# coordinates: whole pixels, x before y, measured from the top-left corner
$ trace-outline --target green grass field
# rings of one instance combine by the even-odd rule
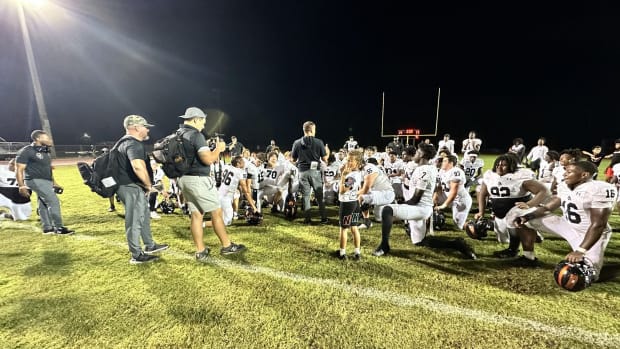
[[[620,348],[620,239],[615,235],[607,249],[602,281],[577,294],[557,288],[552,278],[553,268],[569,250],[567,242],[547,234],[544,242],[536,246],[543,268],[523,269],[490,257],[493,251],[503,248],[492,233],[485,241],[470,241],[480,259],[463,261],[459,253],[413,246],[398,223],[392,232],[392,254],[378,259],[370,254],[380,241],[380,224],[362,232],[362,261],[340,261],[332,254],[338,247],[337,208],[330,208],[331,226],[307,226],[265,213],[265,221],[259,226],[249,226],[241,219],[228,229],[233,241],[246,244],[249,250],[244,255],[225,258],[215,252],[208,263],[197,263],[193,257],[194,248],[189,231],[189,218],[176,212],[151,223],[155,241],[172,245],[159,262],[130,266],[122,216],[106,212],[108,201],[91,193],[81,181],[76,166],[58,166],[54,174],[66,190],[60,197],[65,223],[78,232],[73,236],[43,236],[35,216],[27,222],[0,221],[2,248],[0,254],[0,348],[546,348]],[[204,238],[209,247],[219,249],[215,235],[208,230]],[[452,237],[465,236],[463,232],[449,230],[436,233]],[[614,212],[611,224],[618,229],[620,217]],[[484,157],[488,169],[495,157]]]

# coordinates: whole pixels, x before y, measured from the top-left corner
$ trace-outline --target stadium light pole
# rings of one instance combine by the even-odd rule
[[[24,3],[30,3],[34,5],[41,6],[44,0],[21,0],[17,2],[18,14],[27,60],[33,87],[34,94],[42,129],[46,132],[53,141],[53,136],[45,105],[38,72],[27,25],[25,18]],[[54,147],[51,147],[51,157],[56,159],[56,152]]]

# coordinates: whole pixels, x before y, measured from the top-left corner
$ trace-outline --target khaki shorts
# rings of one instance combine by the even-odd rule
[[[179,178],[177,182],[188,205],[190,212],[197,211],[203,214],[220,208],[220,202],[218,192],[213,178],[205,176],[190,176],[186,175]]]

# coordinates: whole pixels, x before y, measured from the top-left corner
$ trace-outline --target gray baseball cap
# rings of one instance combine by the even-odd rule
[[[189,107],[188,109],[187,107],[185,114],[178,117],[188,119],[199,117],[197,118],[206,118],[206,114],[199,108],[195,107]]]

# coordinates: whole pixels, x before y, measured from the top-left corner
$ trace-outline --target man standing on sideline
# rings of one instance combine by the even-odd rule
[[[117,194],[125,208],[125,231],[129,249],[132,256],[129,264],[139,264],[158,260],[159,256],[151,255],[170,247],[166,244],[158,244],[153,240],[150,225],[150,212],[148,198],[152,190],[153,174],[148,155],[142,142],[148,140],[149,128],[155,126],[148,123],[143,116],[135,115],[130,115],[125,117],[123,125],[127,133],[116,143],[119,154],[118,161],[118,182],[119,186]],[[144,252],[141,247],[140,238],[145,245]]]
[[[323,183],[320,168],[320,163],[321,159],[326,162],[329,155],[329,148],[325,145],[321,139],[315,138],[316,126],[314,122],[310,121],[306,121],[303,125],[304,136],[293,143],[291,155],[296,164],[299,171],[299,186],[303,196],[304,223],[307,224],[311,223],[311,214],[310,210],[311,206],[310,200],[311,190],[314,190],[315,196],[318,202],[321,219],[321,224],[326,224],[329,222],[326,215],[325,204],[323,198]]]
[[[210,174],[210,165],[219,160],[219,156],[226,148],[226,143],[218,141],[214,150],[210,149],[202,132],[206,121],[206,114],[200,109],[196,107],[188,107],[184,115],[180,116],[184,121],[180,128],[182,132],[183,142],[190,166],[189,171],[178,179],[178,184],[189,207],[191,218],[190,228],[196,248],[195,258],[199,261],[205,261],[211,251],[204,245],[203,236],[203,218],[205,213],[209,212],[211,216],[212,227],[221,244],[220,254],[227,255],[241,252],[245,250],[245,245],[236,244],[229,239],[225,226],[217,188],[214,179]],[[235,143],[237,138],[233,137]]]
[[[266,147],[265,152],[267,154],[268,154],[273,151],[277,151],[275,150],[278,149],[277,144],[276,146],[275,140],[272,139],[270,142],[270,144]]]
[[[538,175],[541,166],[541,162],[543,162],[547,153],[549,150],[545,144],[546,140],[544,137],[540,137],[537,141],[537,145],[531,148],[530,152],[527,154],[526,159],[529,163],[529,168],[533,171]]]
[[[47,133],[41,130],[36,130],[31,133],[32,143],[22,148],[17,152],[16,161],[16,179],[19,186],[19,193],[26,198],[30,196],[29,188],[36,193],[38,198],[38,211],[43,227],[43,234],[71,235],[75,232],[69,229],[63,225],[59,201],[56,192],[62,191],[62,187],[56,183],[53,177],[52,170],[50,152],[50,148],[53,144],[52,140]]]
[[[232,136],[231,139],[231,143],[229,143],[228,148],[229,153],[230,151],[230,155],[231,159],[237,156],[241,156],[244,147],[242,143],[238,142],[236,136]]]

